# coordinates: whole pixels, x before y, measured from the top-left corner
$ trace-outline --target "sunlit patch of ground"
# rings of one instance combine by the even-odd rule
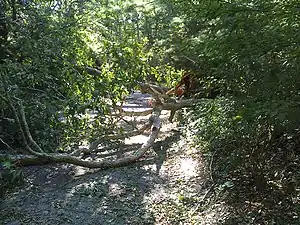
[[[166,135],[164,133],[166,132],[170,132],[170,130],[176,128],[177,123],[176,122],[172,123],[169,123],[168,120],[170,113],[169,111],[163,110],[160,117],[162,122],[160,132],[158,138],[162,138]],[[143,134],[130,137],[125,139],[125,144],[141,144],[145,143],[148,139],[148,138],[150,131],[148,131]],[[143,122],[145,123],[148,119],[150,115],[146,116],[144,116],[136,118],[134,117],[126,117],[127,121],[130,121],[128,122],[134,121],[138,124],[142,124]]]
[[[72,166],[72,178],[69,171],[64,171],[62,165],[57,165],[41,167],[33,173],[29,170],[29,177],[35,176],[30,187],[22,193],[17,193],[11,198],[5,201],[6,221],[16,222],[15,224],[62,224],[80,225],[85,224],[105,224],[116,225],[120,224],[129,225],[149,224],[153,225],[190,224],[205,225],[209,224],[216,225],[227,215],[227,207],[224,203],[203,208],[197,204],[209,189],[208,176],[200,151],[192,146],[191,138],[183,133],[176,122],[172,123],[168,122],[169,112],[164,110],[161,117],[162,121],[162,127],[155,145],[147,152],[141,163],[132,164],[127,167],[117,168],[103,171],[91,170],[82,167]],[[125,144],[144,143],[148,135],[138,135],[125,140]],[[135,121],[139,125],[147,120],[149,116],[142,117],[127,117],[127,121]],[[15,212],[11,217],[12,207]],[[174,134],[178,135],[174,138]]]
[[[141,144],[145,143],[148,139],[148,135],[138,135],[136,136],[135,136],[128,138],[125,139],[125,143],[126,145],[133,144]]]
[[[75,167],[73,171],[74,171],[74,176],[81,176],[88,172],[90,170],[88,168],[82,167]]]
[[[191,158],[184,158],[186,159],[181,159],[181,162],[180,171],[184,177],[189,178],[197,176],[197,165],[198,165],[197,161]]]
[[[164,162],[159,172],[159,176],[167,181],[165,184],[157,185],[148,194],[144,196],[144,200],[147,204],[148,208],[155,216],[156,220],[154,224],[158,225],[181,224],[196,224],[194,225],[220,224],[220,221],[228,215],[228,207],[223,203],[216,205],[207,206],[203,208],[199,203],[210,187],[208,184],[209,176],[204,164],[203,160],[199,151],[192,146],[189,138],[182,136],[180,140],[172,144],[172,146],[169,150],[168,156]]]

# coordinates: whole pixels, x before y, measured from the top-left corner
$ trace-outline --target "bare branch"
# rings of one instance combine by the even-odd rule
[[[36,162],[53,162],[68,163],[80,166],[91,168],[103,168],[101,169],[123,166],[127,165],[136,161],[143,156],[146,151],[152,146],[157,136],[161,126],[161,122],[159,117],[161,112],[161,108],[157,108],[156,113],[151,117],[152,131],[148,138],[147,142],[142,145],[138,150],[131,155],[121,158],[114,160],[91,161],[87,161],[77,157],[66,154],[49,154],[41,153],[33,151],[32,153],[36,158]],[[26,156],[26,160],[32,162],[34,157]],[[21,159],[19,158],[18,160],[21,165]],[[0,157],[1,159],[1,154]]]
[[[14,117],[15,120],[18,126],[21,133],[21,138],[23,142],[24,146],[28,146],[26,138],[24,133],[23,130],[19,117],[17,111],[13,105],[10,97],[6,92],[7,96],[7,98],[6,98],[0,94],[0,98],[4,100],[9,106],[13,113]]]
[[[162,109],[165,110],[179,110],[179,109],[187,107],[191,107],[195,105],[195,104],[199,102],[199,100],[195,99],[187,99],[189,100],[184,100],[178,101],[175,103],[165,103],[162,105]]]
[[[11,148],[9,144],[8,144],[4,141],[2,141],[4,140],[0,138],[0,140],[9,150],[14,151],[16,151],[12,148]]]
[[[127,138],[138,135],[144,133],[144,131],[150,128],[151,127],[151,123],[148,122],[140,128],[140,129],[123,134],[117,135],[109,135],[103,136],[92,143],[91,144],[89,148],[91,152],[92,151],[97,148],[98,145],[102,142],[106,140],[115,140]]]
[[[26,155],[20,154],[16,155],[0,154],[0,161],[4,161],[5,159],[9,159],[14,165],[19,166],[24,166],[42,164],[49,163],[50,161],[50,160],[46,158],[42,158],[32,155]]]
[[[134,129],[138,130],[138,128],[134,123],[134,122],[129,121],[124,118],[124,115],[123,117],[120,113],[120,115],[116,115],[119,119],[120,120],[124,121],[125,123],[129,125]]]
[[[32,144],[35,148],[37,151],[38,149],[38,152],[42,153],[44,152],[41,148],[35,141],[32,137],[32,136],[29,129],[28,124],[26,120],[25,115],[24,108],[21,102],[19,102],[20,108],[21,117],[25,130],[25,134],[26,134],[28,139],[31,145]]]

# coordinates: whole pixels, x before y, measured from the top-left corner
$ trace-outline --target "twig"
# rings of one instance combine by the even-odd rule
[[[190,61],[194,64],[196,64],[196,62],[190,58],[184,55],[183,57]]]
[[[16,122],[18,126],[21,133],[21,138],[23,142],[24,145],[27,146],[28,146],[26,138],[22,128],[20,120],[16,110],[12,103],[12,102],[8,94],[7,93],[7,98],[6,98],[0,94],[0,98],[4,100],[8,104],[12,111]]]
[[[16,151],[12,148],[11,148],[9,144],[8,144],[4,141],[2,141],[4,140],[0,138],[0,140],[9,150],[14,151]]]
[[[121,115],[118,115],[116,114],[119,119],[124,121],[126,123],[131,126],[135,129],[138,130],[138,128],[134,123],[127,120]]]
[[[216,149],[212,155],[210,162],[210,167],[209,165],[210,171],[210,177],[212,182],[214,183],[213,172],[213,167],[212,169],[214,157],[216,153],[217,153],[219,149]]]
[[[151,127],[151,124],[148,122],[139,129],[134,131],[123,134],[117,135],[109,135],[103,136],[89,145],[91,146],[89,147],[90,151],[91,151],[95,150],[100,143],[105,140],[113,140],[126,138],[137,135],[141,134],[150,127]]]
[[[24,108],[21,101],[19,102],[21,117],[25,130],[25,134],[27,135],[27,139],[28,138],[30,143],[34,146],[37,151],[38,149],[38,152],[42,153],[44,152],[41,148],[35,141],[32,136],[29,129],[28,124],[26,120],[24,109]]]
[[[205,194],[203,197],[198,203],[195,208],[191,213],[190,216],[194,215],[195,212],[199,209],[200,205],[202,205],[203,201],[204,203],[206,199],[210,193],[214,190],[215,184],[213,176],[213,162],[215,154],[217,153],[219,149],[216,149],[212,155],[209,166],[210,174],[210,178],[212,182],[213,183],[209,189]]]

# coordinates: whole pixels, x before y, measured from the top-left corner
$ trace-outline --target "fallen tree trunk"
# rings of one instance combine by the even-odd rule
[[[126,138],[141,134],[146,130],[151,127],[152,124],[149,122],[144,125],[144,126],[137,130],[129,132],[125,134],[117,135],[110,135],[104,136],[102,137],[90,144],[89,150],[92,151],[97,148],[97,146],[103,142],[105,140],[114,140]],[[74,153],[71,154],[74,155]]]
[[[117,139],[121,137],[126,137],[143,133],[146,129],[152,126],[152,130],[149,136],[147,141],[133,154],[125,157],[114,160],[110,160],[92,161],[84,160],[79,157],[75,156],[82,151],[78,150],[70,154],[64,154],[48,153],[32,151],[32,155],[14,155],[0,154],[0,160],[3,161],[8,158],[17,166],[22,166],[44,164],[52,162],[61,163],[67,163],[80,166],[91,168],[103,168],[101,169],[118,167],[128,165],[136,161],[142,157],[145,153],[153,144],[157,136],[161,126],[161,122],[159,117],[162,109],[167,110],[176,110],[194,105],[198,101],[194,100],[183,100],[176,103],[164,103],[158,110],[156,109],[150,117],[149,122],[137,131],[133,131],[128,134],[113,136],[108,136],[102,137],[106,140],[111,139]],[[101,142],[101,138],[93,143],[91,145],[89,149],[85,149],[81,152],[87,153],[91,152],[96,149]],[[24,113],[21,109],[21,119],[25,126],[25,128],[27,123],[25,119]],[[29,130],[25,129],[26,134],[31,137],[31,134],[28,135]],[[30,137],[28,141],[33,141]]]
[[[37,165],[41,165],[46,164],[51,162],[48,159],[39,157],[32,155],[16,154],[18,155],[0,154],[0,161],[3,162],[7,160],[8,160],[17,166],[24,166]]]
[[[130,164],[136,161],[143,156],[146,151],[152,146],[157,136],[161,126],[161,121],[159,117],[162,109],[158,109],[149,119],[149,121],[152,126],[152,130],[149,136],[147,141],[135,152],[131,155],[127,156],[114,160],[90,161],[81,159],[81,158],[67,154],[60,154],[52,153],[50,154],[42,152],[39,152],[32,150],[29,152],[33,155],[18,155],[14,156],[4,155],[0,155],[0,160],[4,160],[5,158],[9,158],[16,165],[25,165],[42,164],[51,162],[62,163],[67,163],[71,164],[85,167],[90,168],[102,168],[100,169],[113,168],[123,166]],[[22,117],[21,117],[26,128],[28,126],[26,120],[25,121],[24,111],[20,109]],[[30,130],[25,129],[26,134]]]
[[[142,157],[148,149],[152,146],[158,135],[161,125],[160,115],[162,110],[168,110],[175,111],[185,107],[193,106],[198,100],[185,100],[169,103],[164,103],[158,96],[162,93],[155,92],[155,102],[154,107],[151,111],[151,115],[148,122],[140,129],[129,134],[121,135],[124,137],[143,133],[146,129],[151,127],[151,132],[146,142],[136,151],[133,154],[112,160],[104,159],[100,161],[95,160],[93,161],[85,160],[74,155],[77,154],[67,154],[45,153],[35,141],[31,135],[26,119],[24,110],[20,99],[19,101],[19,114],[7,92],[7,98],[0,96],[0,97],[6,101],[12,110],[16,119],[24,144],[29,154],[27,155],[18,155],[12,156],[4,155],[0,155],[0,160],[8,158],[17,165],[23,165],[42,164],[51,162],[60,163],[66,163],[91,168],[99,168],[103,169],[124,166],[133,163]],[[92,144],[88,150],[89,151],[95,150],[100,143],[101,138]],[[107,139],[120,138],[120,136],[115,136],[101,137],[107,140]]]

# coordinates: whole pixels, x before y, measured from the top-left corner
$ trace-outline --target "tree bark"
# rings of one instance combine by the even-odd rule
[[[156,109],[154,114],[150,116],[149,121],[152,127],[152,130],[149,136],[147,141],[135,152],[131,155],[121,158],[114,160],[90,161],[81,159],[81,158],[67,154],[58,154],[54,153],[50,154],[43,152],[38,152],[34,150],[27,146],[30,150],[31,155],[20,155],[11,157],[6,155],[0,155],[0,159],[3,160],[6,158],[10,158],[16,165],[29,165],[34,163],[38,164],[49,163],[47,162],[66,163],[81,166],[89,168],[102,168],[100,169],[113,168],[123,166],[130,164],[136,161],[143,156],[146,151],[152,146],[157,136],[161,126],[161,121],[159,117],[161,112],[161,108]],[[26,120],[23,109],[21,109],[21,116],[22,122],[25,128],[24,132],[29,139],[29,142],[35,146],[35,143],[31,137]],[[41,150],[38,147],[37,150]]]
[[[142,157],[148,149],[152,146],[156,139],[161,126],[160,114],[163,109],[175,111],[184,107],[188,107],[193,105],[198,101],[192,100],[185,100],[174,103],[164,103],[160,100],[158,95],[154,96],[156,101],[155,102],[153,110],[148,122],[143,127],[138,130],[128,134],[122,135],[122,138],[143,133],[146,129],[151,127],[151,132],[146,142],[136,151],[132,154],[124,157],[113,160],[106,160],[104,159],[100,161],[95,160],[93,161],[85,160],[76,156],[78,154],[65,154],[47,153],[42,150],[32,137],[29,129],[22,104],[19,100],[19,114],[17,111],[12,102],[12,101],[8,94],[6,98],[0,95],[1,98],[6,101],[13,111],[17,123],[21,132],[23,138],[24,144],[30,155],[20,155],[14,156],[0,155],[0,159],[10,158],[16,165],[21,165],[42,164],[50,162],[62,163],[66,163],[91,168],[102,168],[100,169],[113,168],[127,165],[136,161]],[[106,136],[108,137],[103,137],[91,144],[90,148],[84,150],[91,151],[96,149],[103,139],[107,139],[120,138],[120,136]],[[34,148],[33,150],[30,146]]]

